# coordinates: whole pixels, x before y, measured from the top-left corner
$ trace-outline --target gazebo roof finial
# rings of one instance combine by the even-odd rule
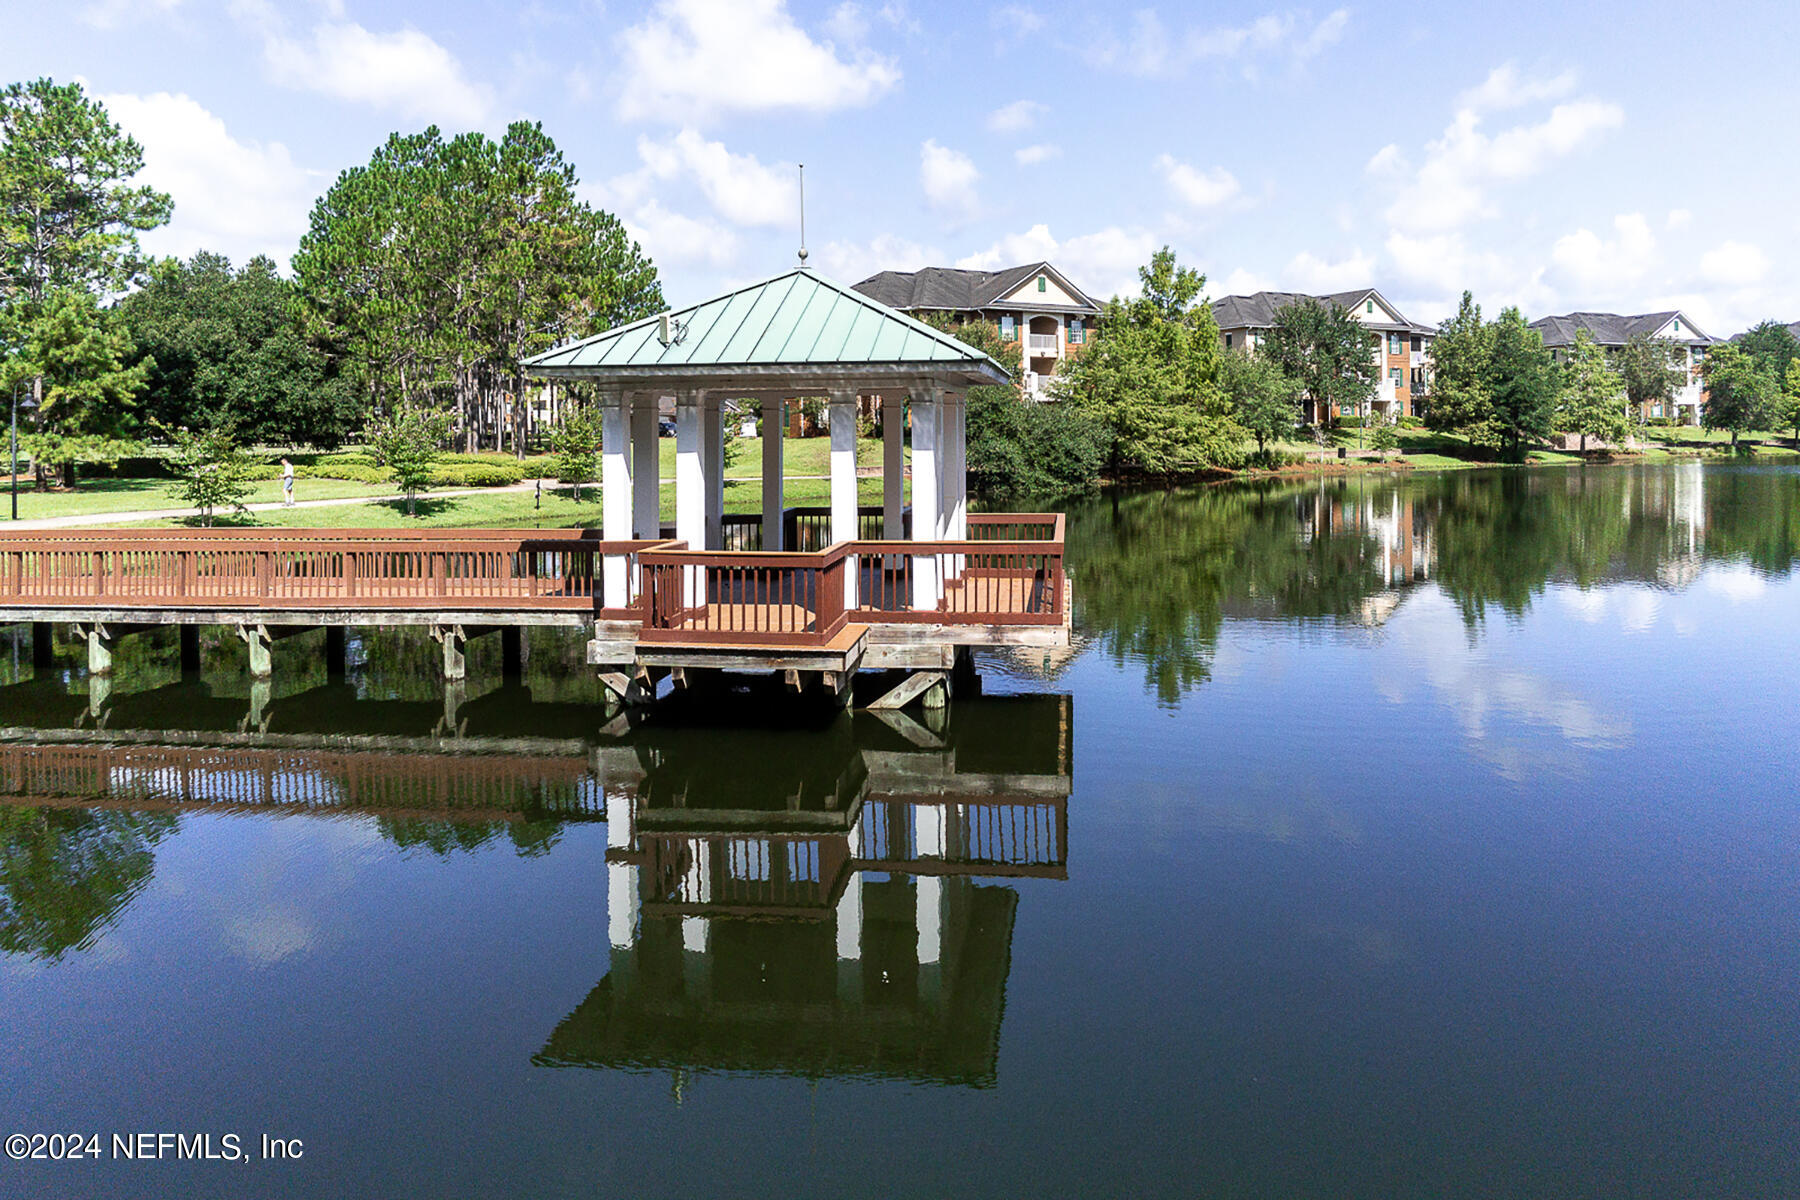
[[[805,243],[804,205],[804,164],[800,162],[798,166],[799,182],[799,210],[800,242],[798,257],[800,266],[805,266],[808,255]]]

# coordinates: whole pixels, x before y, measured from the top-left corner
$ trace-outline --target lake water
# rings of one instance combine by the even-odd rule
[[[99,1133],[104,1161],[0,1161],[0,1195],[192,1196],[1792,1196],[1800,1192],[1800,471],[1688,464],[1344,479],[1100,497],[1071,508],[1068,547],[1077,603],[1075,651],[982,659],[983,695],[958,697],[945,718],[814,717],[791,729],[764,698],[605,726],[575,640],[535,636],[524,682],[501,686],[498,647],[473,642],[469,683],[447,692],[430,642],[387,634],[352,643],[349,678],[328,681],[314,636],[277,644],[273,687],[252,691],[238,643],[210,640],[202,676],[183,680],[164,634],[125,640],[111,688],[89,686],[70,647],[37,679],[27,639],[0,648],[0,1034],[0,1133]],[[302,1142],[299,1161],[116,1161],[111,1135],[167,1132]]]

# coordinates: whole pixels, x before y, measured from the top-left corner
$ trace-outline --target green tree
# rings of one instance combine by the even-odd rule
[[[1428,428],[1440,432],[1464,432],[1488,424],[1493,418],[1490,384],[1493,349],[1493,327],[1483,322],[1481,310],[1467,290],[1462,295],[1456,315],[1441,323],[1429,351],[1432,367],[1430,400],[1423,418]]]
[[[1563,375],[1557,418],[1564,429],[1580,434],[1580,448],[1585,453],[1590,435],[1613,445],[1620,445],[1629,433],[1623,407],[1624,385],[1618,373],[1611,368],[1603,349],[1583,330],[1578,333]]]
[[[366,428],[364,436],[378,462],[391,471],[398,490],[404,493],[407,516],[416,516],[416,494],[428,486],[450,426],[451,413],[408,407],[402,407],[376,418]]]
[[[392,135],[365,166],[346,171],[317,203],[293,264],[307,329],[345,363],[372,408],[441,403],[454,408],[466,449],[500,444],[511,411],[515,447],[523,447],[523,357],[561,341],[655,313],[663,304],[655,270],[615,218],[577,199],[575,172],[536,124],[512,124],[498,144],[475,132],[445,140],[434,126],[417,135]]]
[[[228,426],[217,425],[198,431],[179,429],[167,431],[173,449],[168,460],[177,477],[176,490],[185,502],[195,508],[203,526],[212,526],[216,509],[227,508],[239,512],[246,511],[242,502],[251,489],[249,476],[252,465]]]
[[[1790,365],[1800,354],[1800,341],[1789,326],[1773,320],[1765,320],[1735,339],[1735,344],[1743,351],[1758,361],[1772,380],[1780,381],[1785,379]]]
[[[1777,402],[1780,406],[1778,414],[1783,425],[1792,430],[1795,447],[1800,449],[1800,357],[1789,363]]]
[[[1326,426],[1342,407],[1353,407],[1360,416],[1374,395],[1380,372],[1374,354],[1376,336],[1348,309],[1309,297],[1278,310],[1273,328],[1265,335],[1258,353],[1266,356],[1296,383],[1312,406],[1315,422]]]
[[[280,276],[273,261],[257,256],[237,272],[223,255],[200,251],[186,262],[169,259],[154,266],[148,283],[118,305],[120,319],[131,334],[140,355],[152,360],[141,408],[149,421],[172,427],[199,428],[224,422],[252,442],[336,446],[362,422],[353,391],[307,338],[294,312],[295,286]]]
[[[551,429],[549,438],[555,457],[556,478],[560,482],[572,485],[574,500],[581,501],[583,485],[594,480],[598,474],[602,432],[598,414],[588,405],[576,405],[565,408],[555,426]]]
[[[1241,461],[1243,444],[1248,438],[1217,382],[1222,353],[1218,331],[1208,304],[1193,304],[1205,282],[1202,274],[1176,265],[1173,253],[1164,247],[1139,271],[1143,293],[1129,302],[1116,297],[1105,306],[1090,345],[1052,380],[1053,395],[1074,405],[1103,428],[1112,472],[1165,476],[1182,472],[1230,467]]]
[[[1625,344],[1615,355],[1615,365],[1623,380],[1627,401],[1642,419],[1648,404],[1668,404],[1688,382],[1688,374],[1680,347],[1667,340],[1638,333],[1630,336]]]
[[[1300,386],[1286,374],[1275,360],[1265,355],[1253,355],[1246,350],[1234,350],[1223,354],[1220,381],[1224,393],[1233,405],[1238,421],[1256,441],[1258,457],[1268,462],[1268,443],[1292,437],[1300,421]]]
[[[68,343],[76,296],[122,291],[139,279],[142,266],[136,235],[167,222],[173,207],[168,195],[129,183],[143,165],[142,147],[118,128],[100,104],[87,98],[80,84],[59,85],[46,78],[0,90],[0,311],[8,319],[0,337],[0,355],[12,360],[28,349]],[[52,419],[44,389],[47,369],[42,359],[32,364],[33,395],[42,421]],[[114,382],[98,387],[96,396],[131,395]],[[89,327],[98,324],[83,312],[78,318]],[[40,322],[50,322],[55,328],[39,329]]]
[[[1398,422],[1397,417],[1385,411],[1371,412],[1369,420],[1368,445],[1382,458],[1399,447]]]
[[[1504,309],[1494,326],[1489,388],[1493,415],[1490,422],[1474,431],[1471,438],[1498,446],[1504,456],[1513,461],[1523,461],[1528,442],[1550,437],[1559,387],[1558,368],[1537,331],[1530,328],[1517,306]]]
[[[1724,343],[1712,348],[1701,369],[1707,396],[1700,417],[1707,430],[1728,430],[1735,450],[1741,433],[1765,425],[1771,415],[1770,408],[1775,391],[1774,382],[1760,362],[1734,344]]]
[[[1106,456],[1106,431],[1085,409],[1070,403],[1033,403],[1025,401],[1015,381],[974,387],[966,393],[966,469],[972,490],[991,496],[1052,497],[1088,491],[1096,484]],[[995,325],[987,322],[952,323],[947,317],[927,316],[925,321],[998,361],[1008,350]]]
[[[131,339],[112,312],[101,309],[91,292],[60,286],[50,291],[40,305],[22,304],[0,310],[0,343],[10,351],[0,365],[0,385],[9,395],[14,387],[29,379],[38,400],[37,431],[21,435],[21,444],[30,450],[41,487],[47,463],[60,465],[65,486],[75,486],[76,464],[115,461],[136,446],[125,436],[135,398],[142,388],[152,364],[144,358],[127,365],[134,356]]]

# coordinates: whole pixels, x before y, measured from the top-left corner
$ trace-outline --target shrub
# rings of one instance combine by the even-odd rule
[[[516,461],[505,462],[461,463],[436,464],[430,475],[430,485],[434,487],[499,487],[520,483],[525,473]]]

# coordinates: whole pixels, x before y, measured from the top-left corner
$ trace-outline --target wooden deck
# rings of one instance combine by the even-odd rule
[[[1062,516],[1055,514],[984,514],[969,517],[969,538],[953,540],[854,540],[802,552],[697,551],[670,540],[607,541],[585,530],[242,529],[72,530],[0,533],[0,620],[110,622],[129,627],[204,623],[280,625],[400,624],[493,625],[588,622],[604,647],[759,648],[772,653],[826,653],[845,628],[919,626],[919,637],[966,645],[971,639],[1008,641],[993,631],[1037,629],[1042,637],[1066,636],[1068,604]]]

